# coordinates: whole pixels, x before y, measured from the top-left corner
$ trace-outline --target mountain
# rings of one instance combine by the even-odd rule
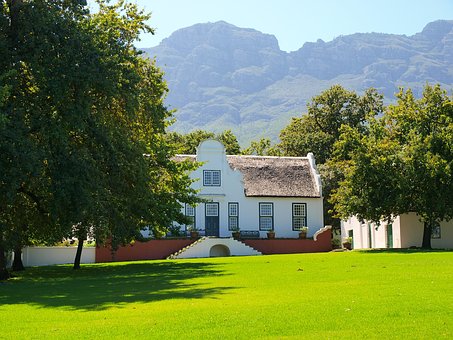
[[[231,128],[244,146],[248,141],[266,137],[276,140],[281,129],[288,124],[291,116],[299,116],[306,111],[306,105],[309,100],[334,84],[339,84],[350,90],[360,93],[370,87],[375,87],[385,96],[387,102],[394,101],[394,94],[400,86],[411,87],[416,95],[420,94],[426,83],[439,83],[450,91],[453,83],[453,21],[442,20],[429,23],[421,32],[411,36],[375,33],[360,33],[339,37],[329,42],[319,41],[305,43],[299,50],[292,52],[281,51],[276,37],[253,29],[240,28],[222,21],[214,23],[199,24],[176,31],[154,48],[144,49],[148,56],[156,58],[156,62],[164,71],[170,92],[166,102],[171,109],[177,109],[174,130],[184,133],[199,128],[217,132]]]

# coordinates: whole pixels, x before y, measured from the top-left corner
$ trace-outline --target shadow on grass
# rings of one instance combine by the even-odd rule
[[[75,271],[69,266],[55,266],[35,268],[31,268],[16,278],[0,286],[0,305],[11,304],[31,304],[46,307],[64,307],[80,310],[100,310],[112,307],[120,307],[124,304],[138,302],[150,302],[171,299],[196,299],[206,297],[214,298],[220,294],[232,289],[234,287],[206,287],[201,283],[190,282],[194,279],[212,276],[226,275],[224,271],[220,269],[220,264],[198,262],[194,263],[182,262],[140,262],[107,264],[85,265],[79,270]]]

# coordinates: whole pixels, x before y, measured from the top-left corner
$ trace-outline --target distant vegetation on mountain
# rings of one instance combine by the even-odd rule
[[[430,23],[421,32],[411,36],[375,33],[357,34],[337,37],[332,41],[307,42],[299,50],[292,52],[281,51],[276,37],[251,29],[240,28],[224,22],[201,24],[178,30],[156,47],[143,50],[151,57],[156,57],[157,63],[164,71],[170,90],[166,103],[171,108],[177,109],[174,129],[180,132],[188,132],[197,129],[209,130],[218,133],[230,128],[243,145],[264,136],[276,140],[280,131],[289,123],[290,117],[299,116],[306,112],[306,104],[313,97],[335,84],[340,84],[347,89],[363,93],[368,87],[374,87],[385,96],[386,102],[392,101],[400,86],[411,88],[416,96],[420,96],[426,83],[440,83],[445,89],[451,89],[453,82],[453,20],[447,21],[443,20]]]

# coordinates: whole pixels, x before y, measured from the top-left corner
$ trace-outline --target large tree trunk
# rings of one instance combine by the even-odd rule
[[[80,269],[80,264],[83,247],[83,242],[84,244],[85,239],[81,237],[78,238],[78,243],[76,255],[74,262],[73,270],[74,269]]]
[[[6,267],[7,264],[6,261],[5,249],[0,245],[0,281],[3,280],[7,280],[10,276],[10,274]]]
[[[431,240],[432,224],[428,222],[425,221],[424,224],[423,239],[422,244],[422,248],[425,249],[431,249]]]
[[[14,250],[14,257],[12,266],[12,270],[15,271],[21,271],[25,270],[25,268],[22,261],[22,247],[20,246],[16,246]]]

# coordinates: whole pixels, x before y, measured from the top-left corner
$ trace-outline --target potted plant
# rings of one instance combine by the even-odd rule
[[[308,227],[304,226],[299,229],[299,238],[301,239],[305,239],[307,237]]]
[[[191,225],[188,229],[188,230],[190,233],[190,237],[193,238],[198,238],[199,236],[199,230],[192,226]]]
[[[332,238],[331,243],[332,243],[332,247],[333,249],[337,249],[341,248],[341,240],[338,238]]]
[[[343,239],[343,243],[342,241],[343,248],[350,250],[352,249],[352,237],[346,237],[344,238]]]
[[[267,233],[268,240],[269,239],[275,239],[275,231],[273,230],[269,230]]]
[[[238,239],[240,239],[240,228],[238,227],[236,227],[232,229],[232,237],[237,240]]]

